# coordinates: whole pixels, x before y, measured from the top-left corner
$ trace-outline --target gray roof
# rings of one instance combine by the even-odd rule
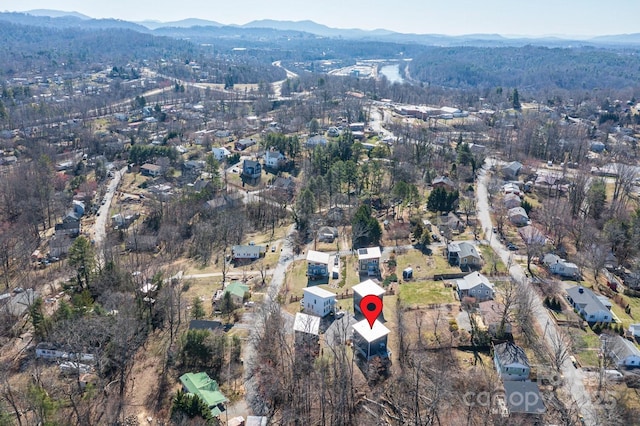
[[[518,173],[522,167],[522,163],[515,161],[510,163],[503,167],[503,170],[508,171],[514,174],[514,175]]]
[[[475,246],[471,243],[464,241],[459,242],[450,242],[448,245],[448,251],[454,253],[458,253],[459,258],[464,258],[470,256],[480,259],[480,256]]]
[[[547,411],[539,391],[537,383],[524,381],[504,381],[505,395],[505,401],[508,407],[510,413],[541,414]]]
[[[624,362],[625,359],[631,356],[640,357],[640,350],[630,341],[618,335],[609,335],[603,334],[601,338],[605,341],[605,347],[608,354],[618,363]]]
[[[609,310],[604,302],[607,299],[597,295],[589,289],[581,286],[575,286],[566,290],[569,297],[573,300],[574,304],[580,305],[582,309],[587,315],[594,314],[601,311],[607,311]]]
[[[530,365],[528,358],[523,349],[511,342],[508,342],[500,344],[494,346],[494,352],[500,361],[501,365],[507,365],[516,363],[528,366]]]

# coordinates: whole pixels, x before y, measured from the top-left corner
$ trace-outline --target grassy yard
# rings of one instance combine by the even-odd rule
[[[490,246],[486,245],[479,245],[478,247],[480,250],[484,263],[483,267],[481,271],[483,274],[488,275],[492,273],[494,268],[493,267],[495,261],[495,268],[498,274],[503,274],[507,272],[506,266],[500,258],[493,250]]]
[[[433,276],[433,272],[432,268],[428,266],[429,261],[431,260],[429,256],[426,256],[416,249],[412,249],[402,254],[396,255],[397,266],[396,269],[396,273],[400,279],[401,278],[403,270],[408,267],[413,268],[414,279],[426,279],[430,276]]]
[[[399,288],[399,296],[404,304],[414,307],[426,306],[432,304],[440,304],[455,303],[455,298],[452,288],[446,288],[443,281],[418,281],[420,282],[403,283]]]
[[[572,328],[569,334],[571,336],[574,350],[577,359],[582,367],[588,366],[593,367],[598,367],[598,354],[601,344],[599,337],[589,328],[583,331],[578,329]]]

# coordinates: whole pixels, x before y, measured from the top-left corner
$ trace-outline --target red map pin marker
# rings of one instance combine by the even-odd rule
[[[382,311],[383,307],[383,303],[381,299],[377,296],[370,294],[362,298],[359,305],[361,311],[367,320],[371,328],[373,328],[374,323]]]

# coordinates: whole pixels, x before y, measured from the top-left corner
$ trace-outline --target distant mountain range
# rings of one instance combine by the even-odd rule
[[[401,43],[417,43],[426,45],[447,46],[461,45],[478,46],[519,46],[531,44],[555,47],[565,47],[583,45],[630,46],[640,45],[640,33],[599,36],[580,40],[557,36],[551,37],[530,37],[526,36],[508,37],[497,34],[473,34],[458,36],[453,36],[434,34],[412,34],[400,33],[384,29],[371,30],[334,28],[308,20],[301,21],[257,20],[241,25],[227,25],[214,21],[193,18],[169,22],[151,21],[131,22],[113,19],[95,19],[79,13],[44,9],[39,9],[21,13],[0,12],[0,19],[27,25],[34,25],[87,28],[121,28],[152,33],[156,30],[162,30],[163,35],[171,35],[171,28],[184,29],[199,27],[226,28],[227,33],[232,27],[237,30],[248,29],[265,29],[289,32],[301,32],[323,37]],[[181,35],[180,31],[176,31],[176,35]]]

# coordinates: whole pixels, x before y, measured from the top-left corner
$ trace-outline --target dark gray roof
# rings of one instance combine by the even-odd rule
[[[505,395],[505,401],[510,413],[541,414],[546,412],[546,408],[537,384],[533,382],[521,381],[504,381]]]
[[[204,320],[191,320],[189,324],[189,330],[210,330],[212,331],[217,330],[224,330],[225,326],[220,321]]]
[[[464,258],[470,256],[480,259],[480,256],[476,248],[472,243],[464,241],[459,242],[450,242],[448,246],[448,252],[457,252],[460,258]]]
[[[494,346],[494,352],[500,361],[500,363],[504,366],[515,363],[521,364],[526,366],[530,366],[528,358],[523,349],[511,342],[508,342],[500,344]]]

